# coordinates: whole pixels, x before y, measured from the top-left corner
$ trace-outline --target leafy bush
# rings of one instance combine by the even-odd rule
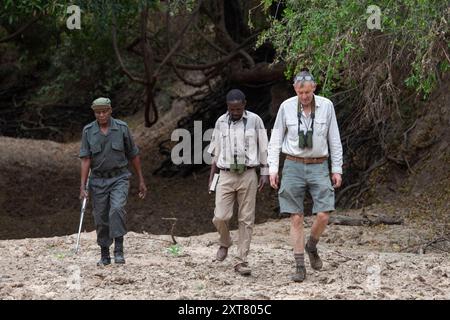
[[[407,0],[395,1],[387,0],[377,1],[376,5],[381,9],[381,30],[371,30],[366,26],[369,15],[366,10],[374,1],[334,0],[282,1],[262,0],[266,11],[272,6],[283,7],[281,18],[268,16],[271,27],[263,32],[259,40],[259,45],[269,40],[276,48],[278,61],[284,61],[289,65],[285,76],[290,77],[302,67],[307,66],[316,75],[324,93],[328,94],[335,88],[342,85],[342,69],[351,68],[355,56],[362,56],[370,54],[362,45],[363,39],[371,37],[372,41],[378,41],[384,37],[394,44],[396,50],[406,50],[401,53],[407,56],[411,53],[412,65],[404,80],[408,86],[427,96],[435,86],[438,72],[437,64],[449,58],[445,56],[449,48],[447,40],[449,10],[447,1],[419,0]],[[444,64],[441,68],[448,70],[448,63]]]

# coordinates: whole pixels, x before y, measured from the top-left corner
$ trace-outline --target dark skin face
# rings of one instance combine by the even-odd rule
[[[111,117],[112,112],[112,108],[108,106],[104,106],[106,107],[99,108],[97,107],[94,111],[95,116],[100,126],[107,126]]]
[[[232,121],[236,121],[242,118],[245,109],[246,103],[245,99],[244,101],[231,101],[227,102],[228,112],[230,113]]]

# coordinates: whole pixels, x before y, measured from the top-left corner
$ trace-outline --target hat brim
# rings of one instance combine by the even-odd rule
[[[111,105],[104,104],[106,105],[92,105],[91,107],[93,110],[98,109],[106,109],[111,108]]]

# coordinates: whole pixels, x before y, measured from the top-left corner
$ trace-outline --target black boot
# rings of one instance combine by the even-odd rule
[[[103,266],[111,264],[111,260],[109,251],[109,247],[101,247],[101,259],[97,262],[97,266]]]
[[[118,264],[125,264],[125,260],[123,250],[123,240],[124,240],[123,236],[121,237],[119,237],[115,238],[114,258],[115,263]]]

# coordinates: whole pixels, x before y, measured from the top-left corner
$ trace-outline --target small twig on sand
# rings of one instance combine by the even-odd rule
[[[437,237],[429,241],[425,241],[417,244],[408,246],[400,249],[400,252],[404,252],[410,249],[416,249],[413,251],[420,251],[424,253],[425,253],[428,247],[433,247],[431,248],[436,249],[443,252],[450,253],[450,252],[435,246],[435,244],[442,242],[450,241],[446,236],[441,237]]]
[[[162,220],[169,220],[173,221],[172,224],[170,233],[172,240],[173,244],[177,244],[177,242],[174,236],[174,230],[177,220],[177,218],[162,218]]]

